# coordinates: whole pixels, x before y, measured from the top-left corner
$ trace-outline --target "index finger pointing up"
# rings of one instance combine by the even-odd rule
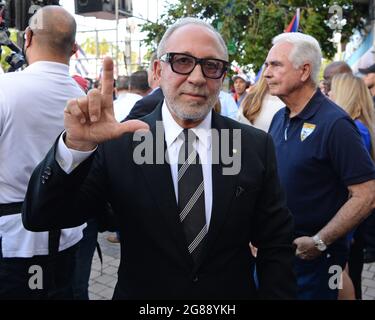
[[[104,95],[112,95],[113,91],[114,78],[113,71],[114,66],[113,65],[113,60],[109,57],[105,57],[103,61],[102,80],[102,86],[101,93]]]

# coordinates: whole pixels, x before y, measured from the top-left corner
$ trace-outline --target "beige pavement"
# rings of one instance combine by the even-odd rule
[[[120,260],[120,244],[113,244],[107,241],[106,238],[110,233],[100,233],[98,239],[99,242],[102,249],[103,257],[103,263],[102,267],[96,251],[94,256],[91,273],[89,287],[89,295],[91,300],[111,300],[117,279],[117,270]],[[365,264],[363,274],[363,300],[375,300],[375,263],[370,264]]]

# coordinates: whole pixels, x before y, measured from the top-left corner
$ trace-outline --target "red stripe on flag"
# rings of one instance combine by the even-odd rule
[[[294,31],[293,28],[296,18],[296,16],[295,14],[292,20],[288,26],[285,30],[284,32],[290,32]]]

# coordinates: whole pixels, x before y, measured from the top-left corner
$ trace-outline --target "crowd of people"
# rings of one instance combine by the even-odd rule
[[[112,59],[104,58],[100,82],[95,89],[82,77],[69,75],[69,62],[76,49],[76,20],[60,6],[46,6],[36,12],[25,32],[25,53],[28,66],[21,72],[0,74],[0,299],[89,299],[88,288],[91,265],[99,230],[117,231],[108,240],[121,245],[121,260],[113,299],[293,299],[312,300],[361,299],[361,276],[364,262],[375,262],[375,223],[371,213],[375,206],[375,113],[374,109],[375,65],[359,70],[365,77],[357,77],[345,62],[333,62],[325,68],[321,87],[319,82],[322,54],[318,41],[311,36],[300,33],[282,33],[274,38],[266,58],[263,72],[255,84],[240,72],[232,77],[234,94],[226,92],[222,87],[230,66],[227,47],[221,35],[208,23],[196,18],[182,18],[168,28],[151,58],[149,68],[114,80]],[[30,281],[30,270],[36,266],[40,268],[41,281]],[[33,28],[33,18],[43,22],[43,28]]]

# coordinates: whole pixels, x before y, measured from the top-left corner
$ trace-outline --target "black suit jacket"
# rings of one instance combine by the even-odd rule
[[[160,102],[164,100],[164,95],[161,89],[162,88],[159,88],[155,90],[155,91],[148,95],[137,101],[126,118],[125,117],[125,121],[134,119],[138,119],[143,117],[153,112]]]
[[[273,144],[269,134],[221,116],[213,112],[212,127],[218,129],[228,129],[232,136],[229,151],[240,141],[240,147],[236,154],[241,162],[241,171],[235,175],[224,175],[222,170],[226,165],[222,162],[212,165],[213,204],[211,220],[203,252],[197,264],[193,263],[188,251],[179,217],[169,163],[136,164],[133,158],[133,151],[139,152],[143,142],[133,138],[134,134],[125,134],[119,138],[102,144],[94,154],[80,165],[69,175],[65,174],[55,160],[55,145],[35,170],[30,181],[23,209],[23,223],[28,230],[39,231],[79,225],[92,215],[102,213],[101,209],[108,200],[120,221],[121,243],[121,261],[114,298],[121,299],[216,299],[295,298],[296,284],[292,268],[294,253],[292,246],[293,223],[280,188],[277,173]],[[150,125],[150,132],[155,136],[157,120],[161,120],[161,103],[152,114],[142,119]],[[259,249],[256,262],[260,288],[256,290],[252,272],[255,262],[248,247],[250,241]]]

